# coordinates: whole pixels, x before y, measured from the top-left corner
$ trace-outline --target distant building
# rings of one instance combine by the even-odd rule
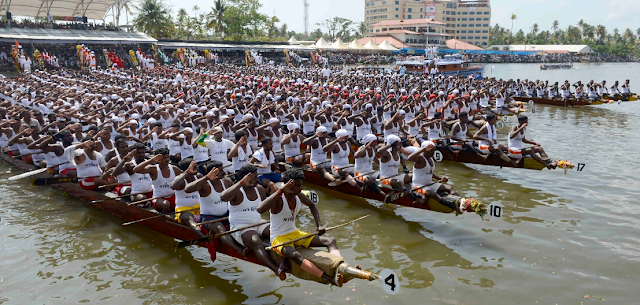
[[[485,48],[488,46],[491,14],[490,0],[365,0],[365,22],[370,37],[376,35],[374,25],[381,22],[395,20],[401,20],[430,19],[444,24],[441,32],[451,38],[460,40],[464,42]]]
[[[406,47],[422,49],[429,45],[444,45],[447,39],[448,35],[442,33],[445,24],[440,22],[435,21],[428,19],[416,19],[414,20],[396,20],[384,21],[374,24],[371,32],[366,38],[362,38],[361,41],[366,41],[374,39],[374,42],[386,40],[397,48],[401,48]]]

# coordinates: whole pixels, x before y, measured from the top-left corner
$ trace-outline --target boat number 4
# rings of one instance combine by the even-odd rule
[[[397,276],[395,272],[389,269],[383,269],[379,275],[379,280],[383,290],[388,294],[394,295],[398,293],[400,288],[399,281]]]

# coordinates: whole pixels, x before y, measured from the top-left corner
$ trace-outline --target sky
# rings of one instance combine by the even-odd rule
[[[533,23],[538,23],[540,30],[549,30],[554,20],[558,20],[561,28],[565,28],[569,25],[576,25],[580,19],[591,25],[603,24],[610,31],[617,27],[621,32],[630,27],[634,32],[640,27],[640,0],[491,0],[492,14],[491,25],[499,24],[503,27],[510,28],[511,24],[510,16],[513,12],[518,17],[514,22],[514,31],[521,29],[528,33]],[[309,31],[321,27],[315,24],[336,16],[346,18],[357,22],[364,21],[364,0],[310,0]],[[287,23],[289,29],[298,32],[303,32],[304,28],[303,21],[303,0],[259,0],[263,5],[260,12],[278,17],[282,22]],[[186,8],[188,12],[192,13],[191,8],[196,4],[203,10],[210,11],[213,0],[165,0],[167,4],[171,4],[175,13],[181,7]]]

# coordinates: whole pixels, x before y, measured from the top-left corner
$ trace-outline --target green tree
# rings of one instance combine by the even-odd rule
[[[225,18],[224,14],[227,6],[224,0],[215,0],[213,8],[212,6],[211,11],[207,16],[207,20],[208,20],[206,25],[208,29],[212,29],[217,35],[224,36]]]
[[[558,30],[559,28],[559,22],[558,20],[554,20],[552,24],[552,27],[551,28],[554,32]]]
[[[171,37],[174,27],[169,8],[164,4],[162,0],[142,0],[138,6],[134,6],[138,13],[138,14],[133,21],[133,25],[136,29],[145,33],[155,38]]]
[[[517,18],[517,15],[513,14],[512,14],[510,18],[512,23],[511,25],[511,29],[510,32],[512,36],[513,30],[513,26],[514,22]],[[511,38],[510,40],[510,45],[511,43]]]

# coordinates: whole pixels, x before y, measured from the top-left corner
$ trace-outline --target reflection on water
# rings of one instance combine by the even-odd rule
[[[587,164],[583,172],[533,171],[438,162],[436,174],[449,176],[452,184],[461,194],[504,207],[502,217],[455,216],[373,202],[308,185],[320,194],[319,208],[325,226],[335,225],[367,214],[371,216],[353,225],[327,233],[337,239],[342,254],[348,262],[376,271],[386,268],[394,270],[400,277],[401,294],[386,297],[377,282],[352,281],[340,290],[292,278],[280,282],[265,268],[221,255],[212,263],[206,250],[195,247],[173,251],[173,240],[139,226],[121,226],[123,220],[67,197],[51,188],[33,188],[25,181],[0,184],[0,304],[132,303],[155,304],[374,304],[394,302],[401,304],[577,304],[586,301],[584,295],[598,296],[613,304],[632,304],[639,295],[635,279],[640,271],[640,227],[637,184],[640,134],[635,114],[640,112],[640,102],[570,108],[536,105],[536,113],[528,113],[530,120],[527,137],[541,143],[550,156]],[[578,69],[542,72],[534,65],[496,65],[492,72],[495,77],[582,81],[607,79],[607,83],[630,78],[632,89],[640,80],[628,67],[640,68],[638,64],[576,65]],[[304,207],[297,223],[302,230],[314,231],[312,216]],[[16,170],[0,163],[0,180],[16,174]],[[506,142],[506,128],[499,132],[500,139]]]

